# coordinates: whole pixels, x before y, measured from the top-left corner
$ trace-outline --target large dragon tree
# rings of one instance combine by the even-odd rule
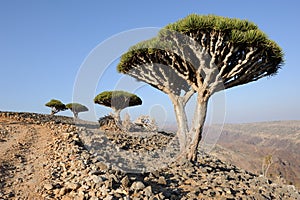
[[[140,105],[142,104],[142,100],[136,95],[125,91],[104,91],[96,96],[94,99],[94,103],[102,105],[108,107],[112,108],[114,112],[114,117],[117,123],[117,125],[121,125],[121,121],[120,114],[122,110],[128,107]]]
[[[191,161],[195,161],[197,157],[197,149],[202,137],[202,132],[206,116],[208,100],[215,93],[219,91],[258,80],[263,77],[275,75],[280,67],[283,63],[283,53],[280,47],[273,41],[268,38],[255,24],[245,20],[235,19],[211,15],[205,16],[193,14],[174,23],[168,25],[162,29],[156,37],[138,44],[130,48],[128,52],[123,55],[118,66],[118,71],[145,82],[167,94],[173,103],[178,126],[178,134],[180,141],[182,153],[181,155]],[[195,92],[197,95],[197,102],[191,127],[188,127],[185,105]]]

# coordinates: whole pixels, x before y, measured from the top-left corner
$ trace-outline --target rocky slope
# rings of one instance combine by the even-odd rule
[[[203,153],[199,154],[199,162],[195,164],[188,163],[163,165],[158,170],[139,172],[121,171],[122,166],[115,166],[101,154],[93,153],[95,149],[83,144],[84,139],[79,136],[88,136],[92,126],[86,127],[74,126],[71,118],[27,113],[15,113],[1,112],[0,117],[0,199],[122,199],[227,199],[300,199],[300,193],[293,186],[277,184],[229,164],[223,162],[217,158]],[[158,148],[157,146],[163,146],[174,137],[170,134],[149,134],[149,138],[140,134],[130,135],[97,133],[104,142],[103,135],[117,147],[130,154],[135,152],[146,151],[150,153]],[[122,157],[113,157],[114,162]],[[130,168],[130,163],[123,163]],[[105,146],[100,141],[100,145]]]
[[[231,163],[242,168],[257,174],[261,174],[264,158],[270,154],[272,157],[272,162],[268,171],[267,177],[276,182],[282,182],[288,184],[293,184],[300,189],[300,154],[299,156],[300,148],[300,121],[275,121],[273,122],[267,122],[243,124],[227,124],[224,126],[222,134],[218,141],[218,146],[213,150],[212,154],[223,160]]]

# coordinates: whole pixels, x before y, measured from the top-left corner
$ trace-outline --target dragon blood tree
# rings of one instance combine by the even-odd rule
[[[275,75],[283,63],[283,53],[280,47],[273,41],[268,38],[255,24],[245,20],[235,19],[211,15],[205,16],[193,14],[174,23],[168,25],[161,30],[156,37],[138,44],[132,47],[122,56],[117,68],[120,73],[128,74],[138,80],[143,81],[160,90],[168,95],[174,106],[178,128],[178,136],[180,140],[181,153],[179,158],[185,158],[191,161],[196,161],[198,145],[202,138],[202,133],[207,111],[208,102],[211,96],[216,92],[255,81],[264,77]],[[191,127],[188,127],[187,118],[185,107],[187,103],[195,93],[197,96],[197,102]]]
[[[142,104],[142,100],[136,95],[128,92],[122,91],[104,91],[96,96],[94,99],[94,103],[106,106],[112,108],[114,112],[114,117],[117,123],[117,125],[121,125],[121,121],[120,114],[122,110],[128,107],[136,106]]]
[[[61,111],[67,110],[66,106],[59,100],[53,99],[52,99],[47,103],[44,105],[51,108],[51,115],[53,115]]]
[[[74,116],[74,118],[78,119],[76,118],[78,118],[78,113],[83,112],[89,111],[87,110],[89,109],[85,106],[81,104],[77,103],[68,103],[70,104],[66,104],[66,108],[70,109],[72,112]]]

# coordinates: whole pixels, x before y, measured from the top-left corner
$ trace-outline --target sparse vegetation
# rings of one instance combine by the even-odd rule
[[[67,110],[67,107],[59,100],[55,99],[52,99],[47,103],[44,105],[51,108],[51,115],[53,115],[61,111]]]
[[[206,116],[208,101],[213,94],[219,91],[252,82],[265,77],[276,75],[280,67],[283,63],[283,53],[281,49],[275,42],[271,40],[253,23],[246,20],[234,19],[212,15],[204,16],[193,14],[183,19],[168,25],[160,31],[157,37],[140,43],[130,48],[128,52],[123,55],[118,66],[118,71],[145,82],[167,94],[173,103],[178,127],[178,135],[181,145],[182,157],[192,161],[196,161],[198,145],[202,138],[202,131]],[[195,109],[192,126],[188,128],[187,115],[185,109],[186,104],[195,93],[197,94],[197,103]]]
[[[268,155],[264,157],[262,165],[262,175],[267,178],[267,174],[270,167],[273,162],[272,155]]]

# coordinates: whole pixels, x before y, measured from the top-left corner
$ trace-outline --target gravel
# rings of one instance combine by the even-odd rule
[[[193,164],[189,163],[177,163],[172,160],[163,160],[177,155],[177,149],[167,148],[169,142],[173,142],[176,147],[176,140],[173,134],[151,133],[136,133],[127,135],[115,133],[94,132],[89,128],[74,125],[73,118],[27,113],[0,112],[0,117],[12,118],[24,123],[32,123],[49,128],[56,139],[48,145],[45,151],[48,159],[43,165],[46,175],[38,192],[44,199],[107,199],[142,199],[146,200],[163,199],[263,199],[300,199],[300,192],[296,190],[294,186],[276,184],[267,179],[231,165],[203,152],[199,152],[198,162]],[[8,195],[4,198],[15,198]],[[4,196],[0,192],[0,200]],[[9,134],[3,130],[3,134]],[[132,159],[135,154],[136,160]],[[144,155],[152,155],[148,157]],[[150,162],[150,167],[147,166]]]

